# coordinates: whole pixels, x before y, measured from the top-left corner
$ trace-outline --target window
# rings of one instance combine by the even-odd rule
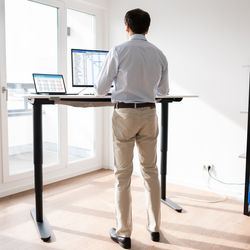
[[[33,154],[32,113],[31,106],[21,94],[27,93],[33,89],[32,73],[38,72],[53,73],[57,72],[57,33],[57,18],[57,8],[25,0],[7,0],[5,3],[5,10],[6,50],[6,63],[8,95],[8,127],[9,161],[9,174],[12,175],[25,172],[33,169]],[[58,114],[56,106],[44,106],[43,112],[44,163],[46,165],[52,164],[58,161]]]
[[[70,52],[71,48],[86,48],[93,49],[97,46],[101,48],[104,40],[103,25],[104,15],[103,10],[88,6],[77,0],[68,1],[52,0],[0,0],[0,28],[6,31],[0,34],[0,59],[1,87],[8,87],[8,99],[1,98],[1,131],[0,135],[3,167],[3,182],[15,181],[18,186],[21,178],[27,178],[30,184],[33,178],[33,117],[32,106],[23,95],[34,91],[32,73],[58,73],[63,74],[67,85],[67,90],[71,93],[71,59]],[[102,109],[82,108],[72,108],[62,105],[43,105],[42,117],[43,123],[43,164],[45,168],[45,179],[59,179],[97,169],[101,165],[102,159]]]
[[[72,108],[68,107],[68,157],[69,161],[73,161],[80,160],[84,158],[89,158],[94,156],[94,145],[95,123],[95,112],[93,108],[81,109],[83,108]],[[71,74],[72,76],[71,67],[71,55],[70,53],[72,48],[81,49],[91,49],[95,48],[95,16],[78,11],[67,9],[67,24],[68,36],[67,40],[68,48],[68,83],[70,83],[70,88],[72,83]],[[80,87],[79,91],[82,89]]]

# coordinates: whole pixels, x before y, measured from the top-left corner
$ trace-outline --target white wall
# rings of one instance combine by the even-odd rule
[[[247,110],[248,92],[248,73],[250,68],[242,67],[250,64],[250,34],[249,30],[250,18],[250,0],[159,0],[155,1],[131,0],[109,0],[110,47],[127,39],[124,30],[124,15],[127,10],[139,7],[150,13],[152,21],[148,37],[149,41],[155,44],[166,54],[169,64],[170,84],[171,94],[197,94],[200,98],[185,99],[180,103],[170,104],[169,126],[168,181],[194,186],[207,188],[208,184],[207,174],[203,171],[203,165],[211,164],[215,166],[215,171],[218,178],[227,182],[233,182],[240,183],[244,182],[245,166],[245,160],[237,158],[239,154],[245,152],[246,144],[246,128],[247,116],[240,114],[240,111]],[[243,186],[232,186],[219,184],[211,180],[209,185],[212,189],[226,194],[243,198]]]

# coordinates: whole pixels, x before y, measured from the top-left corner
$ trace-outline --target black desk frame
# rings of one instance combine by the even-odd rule
[[[33,97],[32,99],[33,109],[33,131],[34,163],[34,173],[35,195],[35,209],[31,209],[31,214],[33,218],[40,236],[43,241],[49,241],[51,236],[51,230],[49,224],[43,215],[43,149],[42,126],[42,105],[51,104],[56,104],[54,100],[48,97],[40,98],[42,97],[37,98]],[[158,98],[155,100],[161,104],[161,173],[161,199],[163,203],[169,206],[178,212],[182,212],[182,208],[166,197],[166,183],[167,165],[168,123],[168,104],[172,102],[180,102],[182,99],[182,97],[169,97],[165,98]],[[105,99],[101,98],[87,98],[85,97],[81,99],[69,98],[61,98],[60,101],[75,102],[110,102],[110,97]]]
[[[250,175],[250,74],[249,76],[249,88],[248,113],[248,117],[247,134],[247,140],[246,157],[246,164],[245,181],[245,187],[244,204],[244,212],[243,210],[244,215],[250,216],[250,205],[248,202],[249,191]]]

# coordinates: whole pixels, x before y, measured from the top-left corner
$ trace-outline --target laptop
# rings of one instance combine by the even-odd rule
[[[32,73],[36,94],[40,94],[59,95],[77,95],[80,93],[73,92],[75,93],[70,93],[66,91],[66,88],[63,75],[59,74],[50,74]]]

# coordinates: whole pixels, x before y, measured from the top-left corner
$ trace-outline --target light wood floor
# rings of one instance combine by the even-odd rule
[[[44,191],[44,206],[45,214],[53,230],[52,242],[47,243],[40,240],[29,212],[34,206],[34,199],[33,190],[1,199],[0,200],[0,250],[33,250],[42,249],[55,250],[59,249],[68,250],[102,250],[121,249],[121,247],[109,239],[108,230],[115,225],[114,219],[113,190],[114,181],[112,171],[102,170],[93,173],[81,176],[47,186]],[[184,208],[184,213],[177,213],[166,206],[162,203],[162,241],[158,243],[152,242],[146,229],[146,220],[143,183],[140,177],[133,177],[133,220],[132,249],[139,250],[151,250],[155,249],[180,250],[200,249],[205,250],[235,250],[250,249],[250,217],[242,215],[242,206],[240,202],[229,199],[216,203],[209,203],[197,201],[201,200],[214,201],[221,198],[213,194],[179,186],[167,185],[167,194]]]

